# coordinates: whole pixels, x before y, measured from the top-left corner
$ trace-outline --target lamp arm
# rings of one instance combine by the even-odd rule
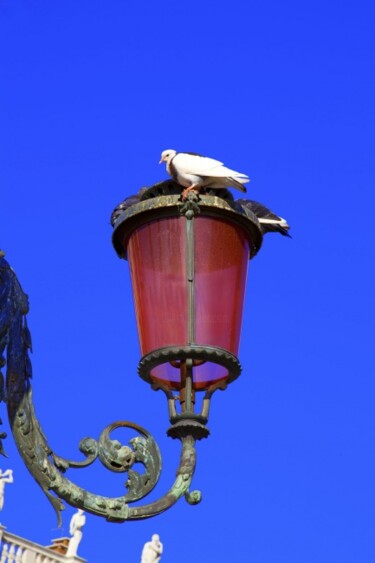
[[[171,489],[162,497],[156,501],[141,507],[129,507],[129,504],[145,497],[155,486],[159,479],[161,468],[161,458],[158,446],[148,431],[131,422],[118,421],[106,427],[98,439],[84,438],[78,446],[85,457],[84,461],[71,461],[57,455],[52,451],[36,416],[32,398],[30,358],[31,340],[26,318],[29,309],[27,296],[23,291],[15,273],[0,253],[0,368],[7,365],[6,392],[1,375],[0,398],[7,402],[8,416],[16,444],[25,464],[52,504],[61,523],[62,499],[73,506],[103,517],[109,521],[118,522],[148,518],[167,510],[183,495],[190,504],[197,504],[201,499],[199,491],[188,492],[196,464],[195,439],[188,434],[181,435],[182,451],[176,479]],[[127,491],[125,495],[113,498],[93,494],[78,486],[62,474],[69,468],[79,469],[91,465],[98,458],[107,469],[119,473],[127,473],[128,478],[125,484]],[[110,438],[111,432],[119,428],[130,428],[141,434],[130,440],[128,447]],[[144,465],[144,472],[140,473],[131,468],[136,462]],[[1,438],[6,437],[3,432],[0,436],[0,452],[2,452]]]
[[[131,507],[129,510],[129,519],[137,520],[147,518],[161,513],[167,510],[174,504],[184,495],[187,502],[192,505],[198,504],[201,500],[202,495],[200,491],[196,490],[190,492],[189,489],[194,472],[196,463],[196,458],[195,439],[190,435],[180,438],[182,442],[182,449],[179,467],[177,471],[176,479],[171,489],[161,498],[150,504],[138,507]]]

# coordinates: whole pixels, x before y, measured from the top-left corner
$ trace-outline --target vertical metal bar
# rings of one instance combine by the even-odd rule
[[[190,359],[186,359],[186,372],[185,395],[185,412],[194,412],[194,409],[192,407],[193,382],[193,361]]]
[[[195,340],[195,288],[194,277],[195,273],[194,268],[194,217],[186,217],[186,252],[187,286],[187,300],[188,344],[194,344]],[[186,360],[185,375],[185,412],[193,412],[193,404],[192,400],[193,388],[193,362],[190,358]]]
[[[180,397],[179,397],[181,408],[181,412],[185,412],[186,410],[186,360],[181,360],[180,367],[180,383],[181,381]]]
[[[194,218],[186,218],[186,251],[187,287],[188,297],[187,302],[188,312],[188,343],[193,344],[195,340],[195,302],[194,279]]]

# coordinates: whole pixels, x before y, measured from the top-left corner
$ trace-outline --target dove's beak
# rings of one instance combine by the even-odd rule
[[[161,158],[159,162],[160,165],[164,160],[164,158]]]

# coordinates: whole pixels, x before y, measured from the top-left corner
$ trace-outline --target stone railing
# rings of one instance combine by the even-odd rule
[[[81,563],[85,563],[85,560],[77,556],[73,557],[67,557],[35,543],[8,532],[4,528],[0,526],[0,563]]]

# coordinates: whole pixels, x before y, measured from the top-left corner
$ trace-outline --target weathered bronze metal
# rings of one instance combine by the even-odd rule
[[[198,491],[188,492],[196,463],[194,436],[181,435],[182,451],[176,479],[172,487],[161,499],[141,507],[129,507],[129,504],[145,497],[155,486],[160,476],[161,462],[159,448],[148,431],[131,422],[119,421],[107,426],[98,439],[86,438],[80,442],[79,449],[86,459],[82,461],[70,461],[56,454],[49,445],[36,416],[32,398],[31,379],[31,365],[29,357],[31,346],[30,334],[27,327],[26,316],[29,309],[27,296],[23,291],[15,274],[2,255],[0,261],[0,367],[7,366],[6,391],[8,414],[12,430],[17,446],[25,464],[56,510],[60,522],[60,513],[64,506],[61,499],[65,500],[68,504],[105,518],[109,521],[118,522],[147,518],[165,511],[183,495],[190,504],[199,503],[201,496]],[[126,485],[128,492],[123,496],[111,498],[91,493],[76,485],[63,474],[69,469],[79,469],[90,465],[98,458],[106,468],[115,472],[127,472],[128,478]],[[110,438],[111,431],[122,427],[136,430],[140,435],[131,439],[128,447]],[[137,463],[142,464],[145,470],[142,474],[132,468]]]
[[[161,389],[166,394],[171,424],[168,435],[181,441],[182,451],[176,479],[169,491],[157,501],[141,506],[128,506],[145,497],[155,486],[160,476],[161,460],[159,448],[148,431],[133,423],[122,421],[114,422],[105,428],[98,439],[84,438],[78,446],[85,459],[78,461],[68,460],[54,453],[48,442],[36,416],[32,398],[30,358],[31,340],[26,318],[29,309],[28,299],[12,269],[0,252],[0,369],[6,365],[6,392],[2,376],[0,382],[0,399],[6,398],[9,420],[18,449],[27,467],[54,507],[60,520],[60,512],[64,508],[61,498],[73,506],[115,522],[147,518],[165,511],[184,495],[189,504],[197,504],[202,497],[199,491],[189,491],[196,464],[195,441],[206,437],[209,432],[206,426],[212,394],[218,389],[222,389],[239,375],[241,369],[237,358],[228,351],[212,346],[196,346],[195,338],[194,314],[189,315],[189,345],[185,347],[170,347],[154,351],[141,359],[138,370],[141,376],[152,384],[154,390]],[[126,258],[126,242],[135,229],[155,218],[185,215],[187,241],[186,256],[189,293],[188,307],[191,312],[194,308],[194,218],[198,213],[224,218],[241,226],[249,235],[251,242],[251,258],[260,249],[262,234],[256,217],[249,212],[236,206],[226,190],[223,198],[213,194],[196,196],[192,192],[185,202],[181,201],[178,187],[172,182],[163,182],[144,192],[141,201],[132,205],[116,216],[113,243],[118,255]],[[126,494],[115,498],[106,497],[89,492],[78,486],[64,475],[67,470],[81,469],[90,465],[98,460],[109,470],[118,473],[127,473]],[[196,398],[192,378],[193,362],[213,362],[226,368],[228,376],[225,380],[214,382],[205,391],[200,412],[196,413]],[[150,370],[162,361],[174,362],[181,370],[182,387],[177,395],[167,386],[150,378]],[[110,437],[112,431],[119,428],[130,428],[139,434],[124,445]],[[133,468],[138,463],[144,467],[142,474]],[[0,436],[0,447],[2,451],[1,439],[6,436],[3,432]],[[175,408],[178,400],[180,404],[180,412]]]

